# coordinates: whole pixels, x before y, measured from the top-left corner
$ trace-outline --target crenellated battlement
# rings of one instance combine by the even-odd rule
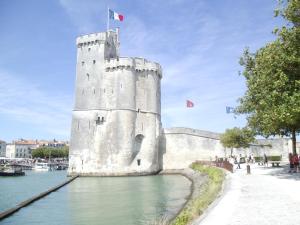
[[[76,43],[77,47],[90,46],[99,44],[103,44],[111,37],[115,39],[117,39],[117,32],[112,30],[111,30],[107,32],[94,33],[80,36],[76,39]]]
[[[69,174],[79,174],[84,176],[95,175],[101,176],[153,174],[159,172],[158,153],[158,146],[161,129],[161,108],[160,104],[162,68],[158,63],[148,61],[143,58],[119,57],[119,28],[114,30],[80,36],[76,39],[77,49],[76,80],[76,96],[72,119],[72,127],[70,149]]]
[[[162,75],[162,70],[160,64],[157,64],[159,63],[149,61],[143,58],[131,57],[121,57],[117,59],[115,59],[105,60],[105,67],[106,71],[113,71],[119,69],[124,69],[124,68],[128,69],[132,69],[138,71],[150,71],[157,72],[157,73],[161,79]]]

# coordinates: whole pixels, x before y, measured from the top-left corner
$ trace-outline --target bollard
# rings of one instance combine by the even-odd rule
[[[251,174],[250,165],[247,165],[247,174]]]

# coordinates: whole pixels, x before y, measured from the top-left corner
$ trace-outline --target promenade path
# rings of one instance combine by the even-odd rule
[[[224,194],[221,198],[217,200],[205,214],[205,215],[194,223],[198,225],[300,225],[300,173],[288,173],[288,168],[286,166],[282,168],[262,167],[264,166],[251,165],[251,175],[246,175],[246,165],[242,165],[242,169],[237,170],[232,174],[228,174],[229,178],[225,187]]]

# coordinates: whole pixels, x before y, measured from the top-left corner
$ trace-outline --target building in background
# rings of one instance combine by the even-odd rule
[[[1,140],[0,141],[0,157],[5,157],[6,155],[6,142]]]
[[[64,147],[69,146],[69,142],[67,141],[60,141],[58,140],[54,139],[50,141],[46,140],[39,140],[37,141],[40,148],[41,147],[47,147],[56,148],[60,148]]]
[[[44,140],[32,140],[18,139],[20,140],[13,141],[13,142],[6,145],[6,151],[4,156],[8,158],[31,158],[32,156],[32,151],[40,147],[63,148],[62,147],[70,145],[69,144],[69,142],[65,141],[59,141],[55,140],[55,139],[50,141]]]
[[[7,146],[6,157],[11,158],[31,158],[31,156],[32,150],[38,148],[39,146],[37,141],[21,139],[14,141],[10,144],[7,144]]]

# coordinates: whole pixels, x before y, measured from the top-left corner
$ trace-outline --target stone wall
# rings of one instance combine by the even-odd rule
[[[223,156],[224,154],[224,149],[219,140],[220,134],[211,132],[187,128],[171,128],[169,129],[164,129],[163,136],[161,141],[160,146],[162,157],[161,165],[163,169],[179,169],[186,168],[193,162],[197,160],[212,160],[216,155]]]
[[[231,149],[225,149],[220,142],[220,134],[211,132],[187,128],[172,128],[168,129],[164,129],[160,144],[160,164],[162,169],[180,169],[188,167],[193,162],[197,160],[214,160],[216,155],[220,158],[228,157],[231,153]],[[263,156],[265,153],[267,156],[282,155],[283,161],[288,162],[288,152],[291,152],[292,147],[290,139],[278,138],[276,139],[262,139],[251,145],[249,148],[233,149],[232,153],[235,155],[249,156],[251,153],[255,156]]]

